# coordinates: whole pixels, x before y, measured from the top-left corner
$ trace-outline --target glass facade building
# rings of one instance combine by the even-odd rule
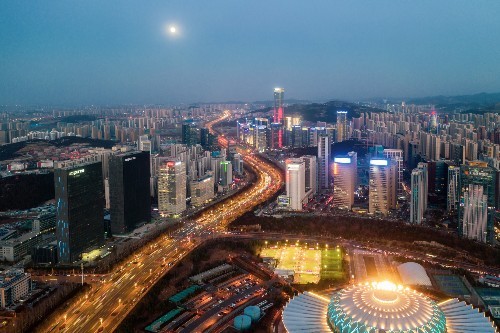
[[[102,175],[102,162],[90,162],[62,168],[55,169],[54,174],[55,179],[56,225],[57,245],[59,262],[63,264],[69,264],[79,259],[82,253],[93,246],[101,246],[104,241],[104,228],[103,224],[104,212],[104,189]]]
[[[150,174],[150,156],[148,152],[130,152],[110,156],[109,163],[110,210],[111,220],[111,232],[114,234],[121,234],[129,232],[133,230],[142,222],[149,222],[151,218]]]
[[[488,166],[486,162],[478,161],[468,162],[465,164],[460,166],[459,189],[460,193],[459,202],[458,218],[459,226],[459,235],[466,237],[469,235],[464,234],[464,218],[466,211],[466,202],[473,202],[465,200],[470,188],[469,185],[482,185],[482,195],[487,196],[487,211],[486,242],[493,242],[494,238],[494,218],[496,202],[495,192],[497,184],[497,174],[495,169]]]

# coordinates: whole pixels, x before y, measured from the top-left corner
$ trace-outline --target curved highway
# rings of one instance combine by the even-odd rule
[[[199,239],[210,238],[223,231],[228,224],[235,219],[271,197],[280,189],[283,181],[281,172],[271,164],[247,151],[240,149],[244,162],[258,175],[255,183],[249,188],[206,210],[195,220],[185,222],[182,227],[169,236],[163,236],[153,241],[139,250],[128,258],[126,262],[115,267],[105,280],[86,294],[76,299],[69,301],[63,313],[58,312],[48,317],[38,328],[37,332],[113,332],[140,300],[145,293],[169,270],[172,265],[195,248],[198,243],[192,242],[194,238]],[[230,118],[230,112],[225,111],[220,118],[206,124],[210,131],[214,131],[213,126],[217,123]],[[226,138],[220,136],[219,143],[224,146],[228,143]]]

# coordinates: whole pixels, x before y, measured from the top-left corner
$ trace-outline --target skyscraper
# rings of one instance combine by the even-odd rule
[[[305,162],[301,159],[290,159],[286,160],[286,193],[289,200],[289,208],[293,210],[302,210],[303,201],[305,197]]]
[[[334,157],[333,168],[333,193],[333,203],[335,208],[351,210],[352,206],[354,203],[354,192],[356,188],[357,176],[357,155],[355,152],[351,152],[346,155],[338,155]]]
[[[220,172],[221,178],[220,185],[226,187],[232,184],[232,163],[229,161],[224,161],[220,163]]]
[[[494,238],[494,215],[496,203],[495,199],[496,193],[497,172],[494,169],[488,166],[486,162],[478,161],[466,161],[466,164],[460,166],[460,173],[459,182],[460,192],[459,219],[459,234],[465,237],[468,237],[462,233],[468,228],[462,224],[466,221],[464,216],[469,212],[465,210],[465,197],[469,195],[469,203],[478,202],[478,192],[472,196],[467,193],[470,189],[469,185],[482,185],[482,195],[487,196],[487,214],[486,237],[477,240],[484,240],[487,242],[493,242]]]
[[[305,164],[305,186],[306,192],[310,191],[311,195],[315,195],[318,191],[317,178],[318,175],[317,170],[317,157],[312,155],[305,155],[301,157]]]
[[[183,124],[182,125],[182,143],[191,146],[202,143],[201,142],[201,137],[200,130],[196,125],[195,123],[191,122],[187,122]]]
[[[422,222],[425,210],[425,198],[424,198],[426,191],[427,184],[425,181],[424,168],[415,168],[411,174],[411,187],[410,210],[410,223],[415,224],[421,224]]]
[[[484,187],[481,185],[475,185],[469,184],[466,192],[464,192],[463,198],[462,228],[461,233],[463,237],[476,240],[482,242],[487,242],[488,236],[487,223],[488,225],[488,196],[484,192]]]
[[[273,122],[275,123],[279,123],[281,127],[278,133],[278,146],[279,148],[283,147],[283,139],[284,117],[284,105],[283,107],[284,99],[284,89],[282,88],[275,88],[274,91],[274,113]]]
[[[404,195],[403,182],[403,150],[399,149],[384,149],[383,152],[384,157],[389,158],[395,161],[397,165],[397,178],[396,189],[397,193],[396,193],[398,197]]]
[[[460,195],[459,182],[460,171],[460,167],[454,166],[450,166],[448,169],[448,174],[447,209],[448,212],[456,212],[458,209]]]
[[[273,122],[278,123],[284,124],[284,110],[283,106],[284,100],[284,89],[282,88],[275,88],[274,91],[274,111]]]
[[[327,134],[323,134],[318,136],[318,186],[320,191],[327,191],[330,187],[330,175],[329,164],[331,153],[331,145],[330,138]]]
[[[370,160],[369,177],[369,212],[372,214],[380,214],[387,215],[390,209],[396,209],[396,164],[391,159],[379,158],[374,158]]]
[[[348,138],[348,128],[347,115],[347,111],[337,111],[337,142],[341,142],[347,140]]]
[[[148,152],[130,152],[110,156],[109,161],[109,166],[110,170],[109,174],[111,229],[112,234],[120,234],[129,232],[136,228],[140,222],[149,222],[151,217],[150,176],[150,156]]]
[[[184,162],[172,160],[162,162],[159,168],[158,187],[158,209],[161,215],[177,215],[182,213],[186,208],[186,171]]]
[[[79,259],[84,251],[94,246],[100,246],[104,240],[104,189],[102,177],[102,162],[89,162],[61,168],[54,169],[56,212],[56,231],[59,263],[70,264]]]

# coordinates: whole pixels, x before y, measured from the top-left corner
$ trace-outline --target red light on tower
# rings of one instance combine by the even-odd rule
[[[275,88],[274,91],[274,112],[273,119],[275,123],[280,123],[283,127],[284,113],[283,103],[284,99],[284,89],[282,88]],[[278,136],[278,146],[280,149],[283,145],[283,129],[282,127],[279,131]]]

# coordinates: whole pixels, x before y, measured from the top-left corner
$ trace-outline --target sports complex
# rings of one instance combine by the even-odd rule
[[[276,271],[289,272],[293,277],[293,282],[298,284],[317,283],[321,279],[336,280],[344,277],[343,264],[344,251],[339,247],[330,247],[326,244],[320,244],[316,243],[312,244],[295,242],[296,243],[281,243],[269,244],[267,241],[260,254],[262,258],[272,258],[276,260]]]

